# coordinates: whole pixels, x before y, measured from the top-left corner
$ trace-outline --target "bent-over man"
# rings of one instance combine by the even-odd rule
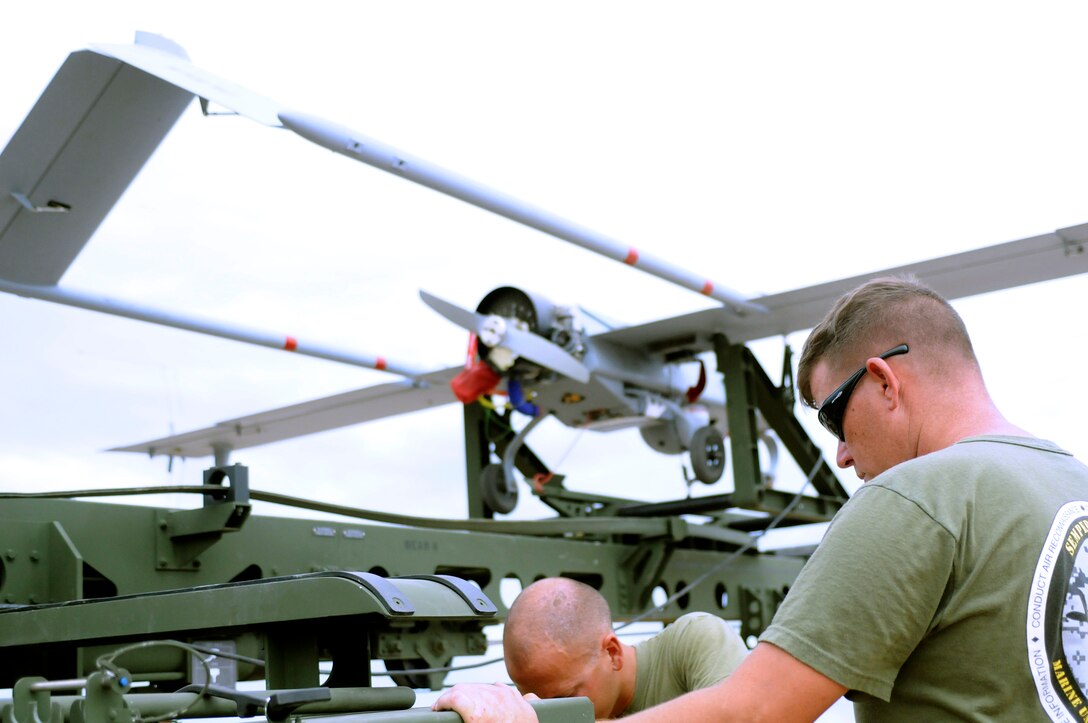
[[[593,587],[568,578],[546,578],[526,587],[512,605],[504,631],[504,653],[508,672],[521,693],[547,698],[586,696],[593,701],[597,719],[609,719],[639,711],[687,692],[719,683],[739,665],[748,652],[740,636],[719,617],[701,612],[685,615],[653,637],[634,646],[622,643],[614,632],[608,602]]]

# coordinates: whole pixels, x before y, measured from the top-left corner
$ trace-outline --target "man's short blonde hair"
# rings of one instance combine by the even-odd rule
[[[904,342],[909,345],[912,361],[937,374],[946,370],[945,365],[958,361],[970,363],[977,370],[978,364],[967,330],[960,316],[944,298],[912,276],[890,276],[871,280],[842,296],[806,340],[799,362],[797,386],[806,405],[816,408],[822,400],[814,399],[811,385],[813,370],[820,361],[826,361],[832,369],[845,375],[868,359]]]

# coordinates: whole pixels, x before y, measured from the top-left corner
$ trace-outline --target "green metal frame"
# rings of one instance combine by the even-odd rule
[[[309,574],[13,608],[0,611],[0,639],[4,656],[0,669],[18,678],[18,669],[32,664],[53,677],[74,677],[89,673],[90,651],[105,650],[137,640],[233,640],[256,636],[258,649],[265,662],[264,677],[270,689],[318,686],[320,660],[333,660],[333,678],[342,686],[370,686],[371,649],[380,650],[385,657],[442,661],[454,655],[477,655],[487,651],[482,626],[496,622],[497,609],[479,589],[453,578],[433,576],[386,578],[367,573],[340,572]],[[188,682],[190,668],[159,656],[150,663],[130,665],[134,672],[150,672],[158,676],[172,668],[181,682]],[[420,653],[421,649],[441,651],[439,659]],[[85,663],[78,670],[81,649]],[[392,654],[393,647],[408,655]]]
[[[827,521],[848,500],[848,494],[794,415],[792,389],[776,386],[768,377],[750,350],[742,345],[731,343],[721,334],[714,336],[714,348],[726,387],[727,413],[735,489],[731,501],[735,506],[774,513],[781,512],[795,496],[766,488],[759,462],[757,412],[782,441],[787,450],[804,472],[812,474],[812,485],[818,496],[802,498],[791,513],[791,518],[809,521]]]
[[[271,690],[244,692],[232,691],[213,686],[203,695],[195,691],[166,694],[131,693],[124,677],[127,671],[120,670],[119,675],[98,671],[81,680],[51,682],[38,676],[21,679],[15,686],[11,700],[0,700],[0,722],[10,723],[129,723],[148,719],[155,720],[183,710],[185,719],[240,717],[250,718],[261,713],[272,723],[281,723],[289,719],[301,722],[318,715],[324,723],[454,723],[463,719],[456,713],[410,708],[415,701],[414,690],[402,688],[383,688]],[[541,723],[593,723],[594,707],[587,697],[534,701],[530,703]],[[52,696],[51,691],[72,688],[79,684],[85,685],[85,694],[76,696]]]
[[[791,357],[788,348],[785,355],[783,385],[775,386],[747,346],[730,343],[724,335],[714,335],[713,346],[725,386],[734,488],[733,493],[659,503],[646,503],[632,499],[585,494],[566,489],[561,475],[555,475],[525,446],[519,449],[514,464],[527,480],[542,478],[548,480],[533,491],[562,517],[647,517],[686,514],[707,514],[718,517],[718,524],[747,530],[759,529],[760,520],[728,514],[729,507],[778,514],[789,508],[784,524],[829,521],[848,499],[846,491],[794,415]],[[477,403],[465,406],[466,467],[470,517],[493,518],[493,513],[482,501],[478,484],[483,468],[501,455],[514,436],[513,430],[498,431],[487,424],[488,414],[495,414]],[[814,495],[800,496],[769,488],[759,460],[759,418],[773,430],[801,469],[810,474]]]
[[[26,675],[75,676],[93,673],[95,657],[127,641],[162,636],[215,641],[266,659],[265,673],[239,663],[239,678],[262,674],[270,688],[315,686],[317,661],[334,659],[333,687],[369,685],[369,660],[377,657],[404,671],[402,679],[437,687],[443,674],[411,671],[446,665],[454,656],[482,652],[482,628],[505,616],[501,586],[509,578],[523,585],[544,577],[567,576],[599,588],[619,622],[635,618],[666,621],[698,609],[741,621],[742,635],[757,635],[766,627],[804,563],[803,558],[756,553],[752,531],[766,527],[776,513],[787,524],[830,519],[848,497],[793,414],[791,389],[774,386],[749,350],[718,335],[713,345],[725,383],[734,485],[730,494],[654,503],[570,491],[525,445],[518,449],[514,463],[543,501],[559,513],[557,518],[529,521],[495,520],[480,491],[480,472],[502,455],[515,436],[507,418],[476,404],[464,409],[468,520],[428,520],[307,502],[312,509],[389,523],[381,524],[250,517],[250,498],[284,502],[285,497],[249,490],[248,469],[237,465],[207,471],[201,508],[176,510],[53,499],[0,499],[0,688]],[[355,607],[335,613],[336,595],[314,588],[293,601],[260,602],[277,578],[332,571],[355,571],[381,579],[423,574],[452,576],[473,582],[496,606],[496,618],[446,612],[417,618]],[[759,460],[759,423],[770,426],[802,469],[812,470],[813,495],[798,497],[767,488]],[[197,675],[178,651],[161,651],[136,662],[164,690]],[[260,603],[293,620],[261,621],[246,615],[230,624],[217,617],[216,609],[241,610]],[[117,619],[136,619],[141,604],[174,621],[163,629],[145,622],[121,632]],[[30,613],[55,635],[52,646],[20,636]],[[650,609],[655,590],[674,597],[660,609]],[[710,522],[694,523],[685,514],[708,514]],[[333,634],[320,619],[340,620]],[[46,606],[3,612],[3,607]],[[696,579],[702,584],[678,596]]]

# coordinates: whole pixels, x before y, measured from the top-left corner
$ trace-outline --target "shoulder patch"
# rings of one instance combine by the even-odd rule
[[[1071,722],[1088,720],[1088,702],[1083,691],[1088,690],[1088,543],[1088,501],[1074,501],[1066,504],[1058,510],[1042,548],[1031,584],[1026,623],[1028,659],[1041,705],[1051,721]]]

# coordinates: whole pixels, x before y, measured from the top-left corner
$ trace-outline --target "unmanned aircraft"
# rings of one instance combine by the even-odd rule
[[[9,180],[8,220],[0,250],[0,290],[388,371],[407,379],[221,422],[213,427],[117,448],[172,457],[212,456],[224,464],[231,451],[459,400],[467,404],[501,393],[504,406],[537,421],[548,414],[571,427],[601,431],[637,427],[651,448],[668,454],[688,453],[695,479],[708,484],[719,480],[725,468],[725,438],[731,433],[718,374],[707,371],[705,354],[716,351],[715,338],[733,345],[811,327],[832,298],[865,278],[884,273],[914,273],[951,298],[1082,272],[1078,250],[1086,237],[1085,227],[1074,227],[1032,239],[766,297],[746,298],[722,285],[323,118],[289,108],[193,66],[179,47],[160,37],[141,33],[133,46],[93,46],[91,51],[71,58],[33,112],[58,116],[54,103],[69,104],[73,79],[108,57],[155,92],[142,103],[150,122],[139,124],[139,135],[115,133],[116,149],[101,141],[103,130],[85,122],[47,167],[43,150],[61,139],[13,138],[5,166],[25,175]],[[510,287],[496,288],[472,311],[421,290],[422,301],[471,334],[468,368],[425,370],[390,364],[385,358],[301,345],[295,340],[150,309],[60,287],[57,281],[191,98],[198,97],[205,114],[215,105],[270,126],[285,128],[325,148],[532,227],[721,302],[722,307],[645,325],[586,332],[584,311],[575,306],[556,305],[538,294]],[[499,463],[484,465],[482,482],[493,508],[506,513],[516,499],[511,466],[532,422]],[[758,439],[771,459],[766,475],[771,480],[778,453],[776,437],[762,413],[757,415]],[[109,125],[119,102],[106,95],[87,103],[88,117]],[[91,192],[78,171],[89,161],[117,169]],[[44,225],[66,242],[47,256],[31,254]],[[784,387],[789,375],[788,358],[783,370]],[[35,128],[33,113],[23,128]],[[41,177],[25,176],[35,166]]]

